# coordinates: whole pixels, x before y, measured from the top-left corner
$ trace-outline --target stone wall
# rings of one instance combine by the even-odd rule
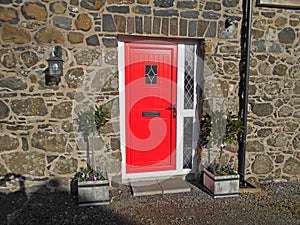
[[[97,146],[96,155],[104,155],[112,161],[110,169],[114,175],[120,173],[119,127],[114,125],[118,119],[118,96],[117,43],[115,35],[102,36],[101,29],[102,14],[99,10],[104,6],[99,6],[100,1],[96,1],[94,5],[87,1],[1,1],[0,7],[1,33],[1,48],[0,93],[1,97],[0,104],[0,131],[0,172],[1,176],[11,173],[23,175],[26,179],[25,185],[29,186],[46,182],[50,185],[68,186],[69,180],[81,166],[86,166],[87,145],[83,138],[83,133],[77,131],[77,118],[82,110],[97,105],[103,105],[104,110],[111,111],[111,118],[106,127],[101,130],[102,136],[96,141],[91,141],[90,150]],[[63,50],[64,70],[64,75],[59,85],[45,86],[45,70],[48,66],[46,61],[56,45],[62,46]],[[12,190],[15,185],[11,185]]]
[[[48,180],[57,179],[58,183],[67,185],[69,180],[79,168],[85,164],[87,148],[81,133],[77,131],[76,121],[81,110],[97,104],[110,112],[111,118],[108,124],[101,129],[101,137],[91,139],[90,149],[96,149],[93,161],[107,167],[110,177],[116,181],[120,181],[121,158],[119,132],[117,38],[119,34],[146,36],[203,39],[205,40],[204,82],[203,87],[205,99],[204,106],[207,110],[222,108],[237,113],[239,109],[238,87],[239,83],[239,67],[241,51],[240,36],[242,17],[242,1],[236,0],[161,1],[139,0],[77,0],[59,1],[53,0],[33,1],[5,0],[0,2],[0,40],[1,46],[0,57],[0,174],[14,173],[23,175],[27,178],[26,185],[44,182],[58,184]],[[263,9],[256,8],[253,36],[254,36],[251,68],[252,72],[250,89],[252,110],[250,116],[247,176],[257,179],[261,176],[276,176],[280,178],[296,179],[295,171],[299,171],[299,137],[297,136],[299,115],[299,102],[295,96],[299,96],[299,76],[292,62],[300,61],[296,56],[299,15],[296,11],[282,11],[281,19],[277,19],[280,11],[262,13]],[[47,59],[56,45],[63,47],[64,75],[59,85],[46,86],[44,71],[47,67]],[[281,30],[275,27],[284,25],[289,28]],[[286,150],[282,151],[282,143],[286,143]],[[280,36],[280,43],[276,39],[276,33]],[[281,50],[285,52],[286,57],[281,55]],[[294,31],[294,38],[288,38]],[[276,51],[272,55],[270,49]],[[287,74],[281,74],[284,69]]]
[[[259,178],[263,180],[299,180],[300,176],[300,86],[300,68],[299,64],[300,60],[300,10],[263,8],[255,7],[253,14],[253,20],[251,62],[251,72],[249,94],[249,119],[247,153],[247,176]]]

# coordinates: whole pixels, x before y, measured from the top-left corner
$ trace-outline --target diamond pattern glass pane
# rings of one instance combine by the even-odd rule
[[[185,45],[185,60],[184,75],[185,73],[184,82],[184,109],[193,109],[194,103],[194,64],[195,58],[194,54],[195,46],[193,45]]]
[[[155,65],[146,65],[145,72],[146,84],[157,84],[157,66]]]
[[[184,120],[184,129],[183,148],[183,168],[186,169],[191,169],[192,167],[192,149],[193,131],[193,117],[185,117]]]

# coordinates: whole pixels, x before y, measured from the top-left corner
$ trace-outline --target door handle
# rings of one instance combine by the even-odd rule
[[[175,103],[174,105],[166,108],[166,110],[173,110],[173,117],[176,118],[177,114],[177,107]]]

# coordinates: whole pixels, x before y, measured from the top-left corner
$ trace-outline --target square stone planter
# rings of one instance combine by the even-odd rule
[[[203,183],[204,185],[208,190],[214,198],[235,197],[239,196],[239,175],[216,176],[214,174],[210,172],[206,169],[204,169],[203,179]]]
[[[86,206],[101,205],[105,205],[109,204],[110,200],[109,195],[109,184],[108,180],[102,180],[100,181],[90,181],[78,182],[78,200],[79,206]]]

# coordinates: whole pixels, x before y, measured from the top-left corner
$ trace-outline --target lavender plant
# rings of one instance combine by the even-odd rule
[[[88,167],[86,168],[81,168],[79,172],[75,175],[75,179],[79,182],[86,181],[92,181],[107,180],[106,176],[105,176],[103,171],[96,171]]]
[[[212,173],[216,176],[220,176],[233,175],[237,175],[238,173],[234,169],[230,163],[226,164],[228,165],[222,166],[219,164],[214,162],[214,163],[209,164],[206,169]]]

